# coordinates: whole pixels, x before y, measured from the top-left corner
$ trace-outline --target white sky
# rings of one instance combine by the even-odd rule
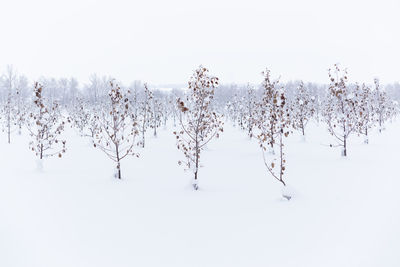
[[[270,68],[273,76],[281,76],[283,80],[302,79],[306,81],[327,82],[327,68],[338,61],[349,69],[351,80],[371,82],[374,77],[379,77],[384,82],[400,81],[400,0],[328,0],[291,0],[262,1],[248,0],[244,1],[214,0],[183,1],[175,0],[112,1],[80,0],[59,1],[51,0],[0,0],[0,67],[3,71],[7,64],[12,64],[31,79],[36,79],[40,76],[67,77],[74,76],[84,83],[92,73],[111,75],[126,84],[134,80],[147,81],[154,84],[185,83],[193,70],[200,64],[205,65],[224,82],[257,83],[262,79],[260,72],[266,67]]]

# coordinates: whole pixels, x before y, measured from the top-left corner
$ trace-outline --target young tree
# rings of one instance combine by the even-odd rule
[[[21,75],[17,78],[16,85],[15,107],[16,111],[15,118],[16,122],[15,122],[18,128],[18,134],[21,135],[22,131],[22,127],[25,123],[28,112],[26,100],[27,96],[28,86],[28,81],[26,77]]]
[[[368,144],[369,142],[368,136],[369,130],[374,126],[374,122],[375,112],[373,104],[372,92],[370,87],[364,84],[360,87],[357,83],[356,88],[357,86],[356,92],[359,92],[355,97],[356,106],[358,118],[357,125],[357,132],[365,136],[364,143]]]
[[[147,83],[145,83],[144,86],[144,94],[143,99],[140,104],[138,116],[138,120],[141,124],[139,126],[142,138],[141,145],[143,149],[145,146],[145,134],[148,127],[150,123],[151,113],[152,111],[151,106],[151,102],[153,98],[153,94],[152,93],[149,89]]]
[[[375,89],[372,94],[373,104],[374,109],[376,113],[376,117],[375,119],[379,126],[379,132],[380,132],[384,129],[384,125],[385,121],[392,117],[396,112],[396,109],[394,105],[393,106],[393,101],[390,100],[385,91],[382,90],[378,79],[374,80],[375,85]]]
[[[253,137],[254,119],[255,110],[256,102],[256,92],[254,87],[249,84],[247,86],[247,90],[245,98],[245,118],[247,130],[249,137],[251,138]]]
[[[329,68],[328,74],[330,79],[330,83],[327,96],[325,102],[323,115],[328,126],[328,130],[331,135],[335,137],[338,142],[338,146],[343,147],[342,154],[343,156],[347,156],[347,142],[350,134],[354,132],[357,126],[358,116],[354,98],[357,91],[357,86],[356,90],[352,90],[348,83],[347,70],[341,70],[336,63],[333,70]]]
[[[126,93],[122,92],[121,88],[112,80],[110,82],[109,103],[105,104],[104,109],[96,116],[98,128],[93,140],[94,146],[100,149],[112,160],[116,163],[116,178],[121,179],[121,161],[129,155],[134,155],[138,157],[139,155],[133,151],[134,146],[138,144],[135,143],[135,137],[139,134],[136,121],[133,116],[130,116],[129,107],[129,96],[130,90]]]
[[[77,98],[75,101],[76,104],[72,106],[71,110],[69,112],[68,122],[71,122],[74,127],[78,130],[81,136],[90,137],[94,137],[95,133],[98,128],[96,116],[97,112],[95,104],[93,106],[82,98]]]
[[[11,66],[7,66],[7,70],[5,75],[4,76],[4,81],[7,92],[6,101],[4,107],[3,113],[6,120],[6,124],[5,126],[7,133],[8,142],[10,145],[11,141],[11,134],[13,130],[13,127],[16,123],[16,105],[15,101],[16,91],[17,75],[15,69]]]
[[[235,93],[232,98],[231,101],[228,102],[226,108],[227,106],[229,116],[233,123],[233,126],[236,127],[236,123],[238,123],[241,128],[242,126],[242,121],[243,121],[241,113],[241,104],[238,97],[237,93]]]
[[[151,105],[150,121],[151,121],[150,127],[153,128],[153,134],[155,138],[157,135],[157,128],[160,127],[161,123],[162,113],[162,105],[161,101],[157,98],[153,96],[152,98]]]
[[[198,173],[200,165],[200,153],[209,142],[215,137],[219,137],[219,133],[223,131],[221,118],[217,113],[210,109],[211,104],[213,100],[215,88],[218,86],[218,78],[210,76],[207,69],[201,65],[194,73],[190,79],[188,85],[188,91],[184,99],[178,99],[177,103],[179,111],[179,120],[181,128],[180,132],[173,132],[176,136],[178,149],[182,151],[186,159],[184,164],[187,169],[191,169],[194,173],[193,185],[194,190],[198,190]],[[180,166],[183,163],[179,161]]]
[[[286,167],[286,162],[284,150],[284,138],[289,136],[290,128],[289,106],[287,103],[285,94],[282,88],[276,88],[279,81],[271,82],[270,75],[270,71],[267,69],[263,74],[264,78],[262,99],[257,104],[256,123],[260,133],[257,136],[263,155],[264,163],[271,175],[285,186],[286,186],[286,182],[284,180],[284,174]],[[265,153],[268,148],[277,149],[273,145],[277,143],[279,153],[277,158],[275,152],[272,159],[267,159]],[[290,200],[291,196],[285,194],[284,197]]]
[[[42,95],[43,89],[42,85],[36,82],[34,86],[34,103],[32,111],[29,115],[27,126],[32,140],[29,145],[31,150],[35,152],[36,156],[39,157],[38,168],[42,169],[42,162],[43,158],[57,155],[61,158],[62,154],[66,152],[66,141],[60,139],[60,135],[64,129],[65,123],[62,119],[58,104],[54,102],[51,106],[48,102],[46,102]]]
[[[291,116],[292,116],[293,127],[300,130],[303,136],[305,136],[305,128],[307,124],[314,114],[313,99],[310,93],[304,85],[305,84],[301,81],[295,92],[291,107],[292,112]]]
[[[278,87],[279,80],[271,82],[270,71],[271,70],[267,70],[261,73],[265,77],[262,85],[263,91],[262,101],[257,103],[257,121],[258,127],[265,136],[265,141],[270,147],[270,151],[274,154],[274,146],[276,137],[279,131],[278,123],[277,110],[280,107],[277,105],[280,94],[280,91]]]
[[[133,82],[132,86],[130,87],[134,89],[131,89],[131,101],[130,99],[131,105],[130,104],[131,109],[131,112],[136,119],[138,118],[139,104],[139,89],[141,86],[141,82],[137,80]]]
[[[164,95],[161,104],[161,117],[163,122],[164,128],[165,130],[167,127],[167,122],[170,116],[172,115],[173,111],[172,107],[175,105],[175,102],[172,102],[168,95]]]

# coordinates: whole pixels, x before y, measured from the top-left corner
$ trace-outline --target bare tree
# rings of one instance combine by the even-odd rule
[[[305,136],[305,128],[307,124],[314,114],[314,110],[313,99],[310,93],[304,85],[305,84],[301,81],[295,92],[291,107],[291,115],[292,119],[293,127],[300,130],[303,136]]]
[[[230,101],[229,100],[226,107],[228,110],[228,112],[229,116],[233,123],[233,126],[236,127],[236,123],[238,123],[241,128],[243,128],[243,119],[242,106],[240,102],[241,102],[237,94],[238,93],[234,93]]]
[[[15,122],[18,128],[18,134],[20,135],[22,131],[22,127],[25,123],[27,114],[28,114],[28,110],[26,100],[26,93],[28,86],[28,81],[26,77],[21,75],[22,76],[18,76],[16,83],[16,89],[15,104],[16,112],[15,116],[16,122]]]
[[[209,142],[215,137],[219,137],[219,133],[223,131],[221,118],[218,114],[209,108],[213,100],[215,88],[218,86],[218,78],[209,76],[208,71],[205,67],[200,66],[194,73],[190,79],[188,85],[188,91],[184,99],[178,99],[177,103],[179,111],[179,122],[182,129],[178,132],[174,132],[177,139],[177,147],[183,152],[186,159],[184,164],[187,169],[191,169],[194,173],[194,179],[192,184],[194,189],[198,191],[198,173],[200,165],[200,153]],[[177,162],[181,165],[182,161]]]
[[[36,156],[39,157],[38,167],[42,169],[42,158],[58,155],[60,158],[66,151],[66,141],[60,139],[60,135],[64,129],[65,123],[62,119],[58,104],[54,102],[51,106],[48,102],[46,102],[42,95],[43,89],[42,85],[36,82],[34,86],[34,103],[32,112],[29,115],[27,126],[33,141],[30,142],[30,149],[35,152]]]
[[[368,136],[369,130],[374,126],[375,122],[374,118],[375,116],[375,109],[373,103],[372,92],[370,87],[364,84],[360,87],[358,84],[355,86],[359,87],[355,90],[357,93],[355,96],[355,106],[358,118],[357,125],[357,129],[358,133],[364,135],[365,137],[364,143],[368,144],[369,142]]]
[[[17,74],[14,68],[10,65],[9,66],[8,64],[6,73],[4,77],[4,80],[7,91],[6,101],[4,107],[3,113],[6,120],[6,124],[5,126],[7,133],[8,143],[11,143],[11,134],[13,130],[13,127],[16,123],[16,109],[15,96],[17,92],[16,89],[17,78]]]
[[[162,113],[162,104],[160,100],[157,97],[153,96],[152,98],[151,105],[151,109],[150,118],[151,122],[150,127],[153,128],[153,134],[156,138],[157,134],[157,128],[160,127],[161,123]]]
[[[100,149],[112,160],[116,163],[116,178],[121,179],[121,161],[129,155],[140,156],[132,150],[136,144],[135,142],[135,137],[139,134],[136,121],[133,116],[130,116],[129,107],[129,90],[125,94],[118,85],[112,80],[108,83],[110,84],[109,101],[96,117],[99,129],[97,130],[93,140],[94,146]]]
[[[254,119],[255,110],[256,104],[256,92],[254,87],[249,84],[248,83],[245,99],[245,118],[247,130],[249,137],[251,138],[253,137]]]
[[[266,69],[266,71],[262,72],[264,79],[262,89],[263,87],[263,92],[262,101],[257,103],[257,113],[258,127],[265,136],[265,140],[270,147],[270,151],[274,154],[274,145],[276,141],[276,135],[279,134],[278,119],[277,115],[279,106],[277,104],[280,95],[280,91],[278,87],[279,80],[271,81],[270,70]]]
[[[354,132],[356,129],[358,117],[354,98],[358,88],[356,87],[353,91],[348,84],[347,70],[341,70],[336,63],[333,70],[329,68],[328,74],[330,79],[330,83],[327,96],[325,102],[323,115],[328,126],[328,130],[331,135],[335,137],[338,142],[338,146],[343,147],[342,154],[343,156],[347,156],[347,144],[350,134]]]
[[[131,91],[131,106],[130,104],[132,115],[136,118],[138,118],[139,104],[139,89],[141,86],[141,82],[137,80],[131,85],[131,88],[133,88]]]
[[[148,127],[150,123],[151,113],[152,111],[151,106],[151,102],[153,98],[153,94],[152,93],[149,89],[147,83],[145,83],[144,86],[144,95],[139,107],[138,120],[140,123],[139,127],[142,138],[141,145],[144,149],[145,145],[145,134]]]
[[[95,133],[98,128],[96,115],[97,113],[97,106],[89,103],[82,98],[78,98],[75,101],[75,105],[72,106],[69,112],[68,122],[72,123],[72,126],[76,128],[82,136],[89,137],[94,137]]]
[[[257,108],[256,123],[260,133],[257,136],[262,152],[265,165],[271,175],[285,186],[286,186],[286,182],[284,180],[284,173],[286,169],[286,162],[284,150],[284,137],[289,136],[290,128],[289,106],[287,103],[285,94],[282,88],[277,88],[278,81],[271,83],[270,72],[268,69],[263,74],[264,78],[263,95],[261,99],[257,104]],[[278,156],[275,157],[276,153],[272,153],[273,155],[266,156],[265,153],[268,149],[276,149],[276,146],[272,146],[277,142],[278,146]],[[292,196],[283,195],[289,200]]]
[[[384,129],[384,125],[385,121],[386,121],[395,115],[397,111],[393,101],[389,98],[386,92],[382,90],[378,79],[374,80],[375,85],[375,89],[373,92],[373,97],[372,95],[374,109],[376,113],[376,117],[375,119],[379,126],[379,132],[380,132]]]

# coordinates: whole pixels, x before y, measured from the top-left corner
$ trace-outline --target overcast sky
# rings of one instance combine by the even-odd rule
[[[302,79],[306,81],[327,82],[327,69],[333,64],[339,62],[348,68],[351,80],[371,82],[374,77],[380,77],[383,82],[400,81],[400,0],[329,0],[290,0],[262,1],[248,0],[242,1],[222,0],[184,1],[172,0],[114,1],[78,0],[59,1],[51,0],[1,0],[0,19],[0,67],[3,71],[7,64],[12,64],[31,79],[36,79],[40,76],[67,77],[74,76],[84,83],[92,73],[111,75],[125,83],[135,80],[147,81],[153,84],[185,83],[193,70],[200,64],[205,65],[225,83],[235,82],[240,83],[252,82],[257,84],[262,79],[260,72],[267,67],[271,69],[273,76],[281,76],[283,80]]]

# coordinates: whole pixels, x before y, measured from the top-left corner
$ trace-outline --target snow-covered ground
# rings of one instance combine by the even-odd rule
[[[122,163],[123,181],[112,178],[114,164],[99,150],[90,145],[90,140],[81,137],[71,129],[66,132],[67,152],[62,158],[46,159],[43,172],[37,171],[34,153],[28,150],[29,136],[13,135],[11,145],[7,144],[5,134],[0,135],[0,267],[70,267],[171,266],[175,267],[202,266],[231,267],[238,266],[311,267],[400,266],[400,177],[399,173],[400,123],[387,125],[387,129],[382,134],[372,133],[369,145],[363,144],[361,137],[351,138],[347,158],[342,158],[338,149],[327,146],[332,139],[323,125],[308,125],[306,142],[297,134],[292,135],[287,141],[287,181],[295,197],[290,201],[281,199],[281,185],[270,176],[263,164],[261,152],[255,140],[249,140],[245,133],[227,124],[220,139],[214,140],[202,154],[203,166],[199,174],[199,191],[195,192],[190,188],[191,172],[186,172],[176,163],[183,156],[176,148],[172,129],[159,131],[158,138],[149,137],[140,158],[127,158]]]

